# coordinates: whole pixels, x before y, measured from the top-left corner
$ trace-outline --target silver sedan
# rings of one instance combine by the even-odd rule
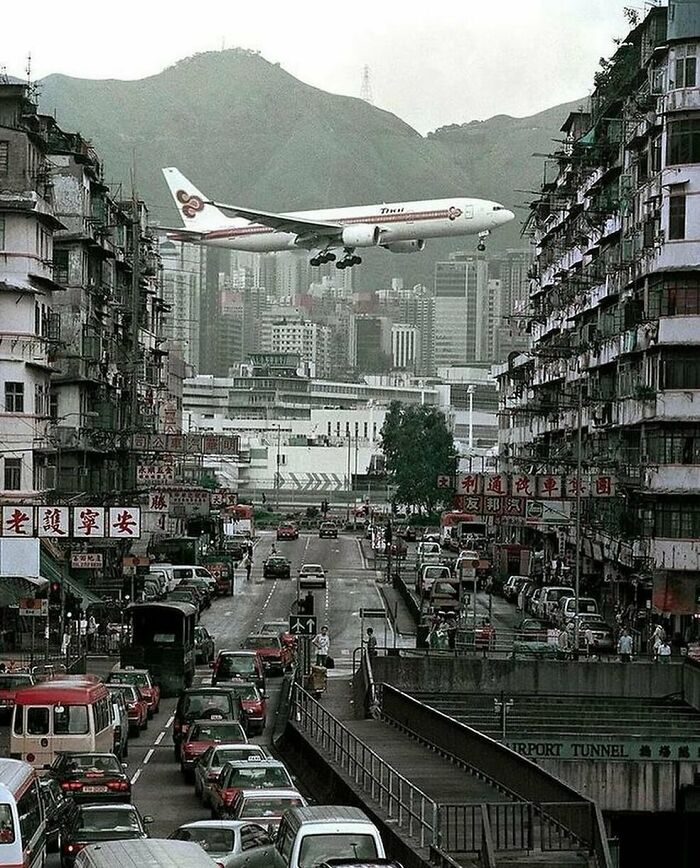
[[[232,744],[218,744],[210,746],[194,765],[194,783],[195,793],[206,807],[210,802],[210,793],[213,782],[217,780],[224,764],[229,761],[233,760],[266,758],[268,755],[266,749],[260,745],[250,744],[230,743]]]

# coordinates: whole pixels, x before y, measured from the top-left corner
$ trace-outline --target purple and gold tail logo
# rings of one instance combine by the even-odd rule
[[[191,219],[195,217],[197,213],[203,211],[204,207],[204,203],[200,197],[195,195],[189,195],[185,190],[178,190],[176,193],[176,199],[182,205],[181,209],[184,217]]]
[[[456,207],[451,206],[448,211],[447,215],[449,220],[453,221],[462,215],[462,210]]]

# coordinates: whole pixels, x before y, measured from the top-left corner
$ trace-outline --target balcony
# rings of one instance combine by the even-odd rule
[[[661,493],[700,494],[700,465],[684,465],[670,464],[644,468],[644,488],[649,491]]]
[[[658,328],[658,337],[657,344],[662,345],[700,345],[700,315],[682,315],[680,316],[663,317],[659,319]]]
[[[681,112],[700,109],[700,88],[686,88],[671,91],[664,96],[663,103],[663,107],[664,113],[677,112]]]

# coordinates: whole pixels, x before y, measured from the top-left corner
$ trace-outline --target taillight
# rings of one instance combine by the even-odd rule
[[[61,783],[61,788],[65,791],[76,791],[82,789],[83,785],[80,781],[65,781]]]
[[[64,851],[68,854],[74,854],[82,850],[86,845],[82,843],[69,843],[64,845]]]
[[[209,772],[207,775],[207,779],[213,781],[218,779],[218,773],[214,772]]]
[[[119,780],[114,780],[112,781],[108,781],[106,785],[107,785],[108,789],[115,791],[124,791],[128,790],[130,785],[127,781]]]

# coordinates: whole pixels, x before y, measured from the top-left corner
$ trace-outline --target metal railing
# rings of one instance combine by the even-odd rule
[[[387,815],[389,820],[394,820],[424,847],[437,843],[438,811],[436,803],[368,747],[298,685],[295,684],[292,703],[294,719],[299,727],[327,753],[335,764],[344,770],[358,787],[372,798]]]

